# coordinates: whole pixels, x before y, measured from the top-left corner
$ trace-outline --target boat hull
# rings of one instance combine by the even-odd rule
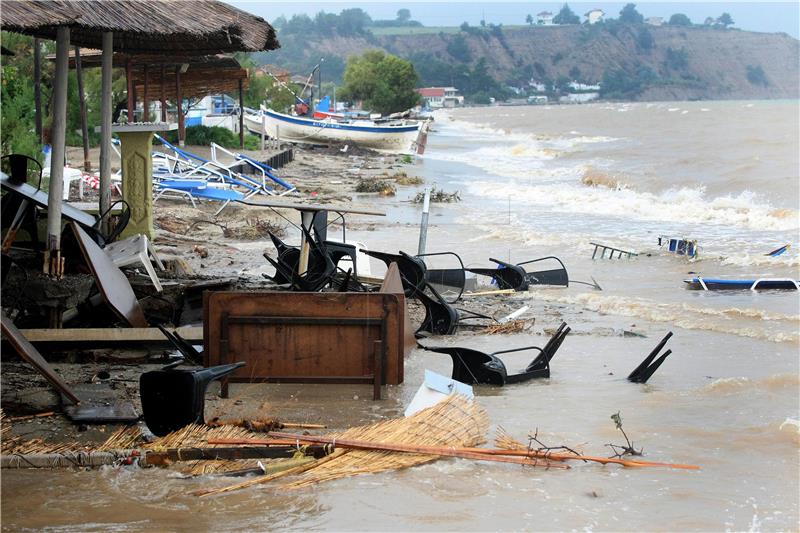
[[[422,130],[422,123],[392,126],[354,124],[338,122],[330,119],[316,120],[286,115],[267,110],[258,115],[245,115],[245,124],[248,130],[259,135],[263,132],[270,137],[292,142],[316,144],[350,144],[379,151],[412,154],[417,152]]]

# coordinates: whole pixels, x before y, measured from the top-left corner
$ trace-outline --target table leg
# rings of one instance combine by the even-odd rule
[[[305,274],[308,268],[308,264],[310,249],[310,244],[306,238],[306,231],[310,234],[312,230],[314,217],[314,212],[310,211],[301,211],[301,224],[305,231],[304,230],[301,234],[300,256],[298,266],[298,274],[301,275]]]

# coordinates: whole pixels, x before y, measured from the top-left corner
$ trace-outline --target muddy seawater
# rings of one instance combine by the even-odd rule
[[[232,483],[220,478],[183,479],[168,470],[127,468],[90,471],[3,471],[2,519],[5,530],[91,531],[432,530],[576,530],[621,531],[797,530],[800,523],[800,301],[796,292],[707,292],[686,290],[683,280],[698,273],[710,278],[800,277],[799,110],[797,101],[741,102],[730,101],[475,108],[438,112],[425,156],[405,169],[450,192],[460,191],[460,203],[432,205],[427,251],[457,251],[468,266],[490,266],[489,257],[517,263],[554,254],[564,261],[572,280],[599,282],[602,292],[577,283],[565,288],[541,288],[505,297],[511,307],[531,306],[525,317],[537,319],[533,328],[522,334],[485,336],[472,333],[427,340],[431,344],[461,344],[490,352],[546,342],[545,332],[565,320],[573,329],[553,361],[551,378],[505,387],[476,386],[476,398],[489,412],[493,433],[499,426],[521,441],[534,431],[548,445],[566,444],[594,455],[610,455],[604,444],[625,442],[609,416],[620,411],[624,429],[647,460],[701,465],[700,471],[573,464],[571,470],[550,470],[448,459],[401,471],[354,477],[290,491],[266,485],[202,500],[188,494],[195,489]],[[281,419],[316,421],[338,428],[399,416],[419,386],[425,369],[450,374],[450,358],[415,349],[406,361],[405,384],[387,389],[387,399],[374,403],[366,386],[233,385],[232,396],[263,403]],[[386,219],[355,224],[349,235],[374,249],[417,251],[420,207],[408,201],[419,189],[402,188],[398,197],[375,201],[390,214]],[[630,383],[624,378],[669,330],[671,355],[646,385]],[[695,261],[665,253],[656,244],[660,235],[698,240],[700,255]],[[634,259],[592,260],[593,241],[639,253]],[[517,354],[503,357],[510,371],[523,369],[529,361]],[[793,246],[779,258],[763,255],[788,242]]]

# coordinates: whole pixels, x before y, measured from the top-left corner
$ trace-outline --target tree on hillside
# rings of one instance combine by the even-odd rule
[[[463,63],[468,63],[472,60],[471,52],[466,40],[462,34],[457,34],[451,38],[447,45],[447,52],[455,59]]]
[[[526,17],[525,22],[529,24],[529,25],[533,25],[534,20],[531,14],[528,14]]]
[[[734,22],[730,15],[726,12],[716,19],[716,23],[725,27],[726,28],[729,26],[734,24]]]
[[[566,2],[557,15],[554,17],[553,22],[558,25],[579,24],[580,22],[580,17],[573,12]]]
[[[690,19],[687,15],[680,13],[676,13],[671,16],[668,22],[669,25],[678,26],[691,26],[692,24]]]
[[[643,23],[644,19],[643,15],[639,13],[636,9],[636,4],[628,3],[623,8],[620,12],[620,16],[619,18],[620,22],[628,24],[639,24]]]
[[[419,78],[412,63],[393,55],[387,54],[380,50],[370,50],[359,56],[351,56],[348,60],[344,76],[343,98],[351,100],[362,100],[366,108],[383,114],[387,114],[405,110],[415,106],[419,100],[419,96],[415,89]]]
[[[401,24],[404,23],[408,22],[411,18],[411,13],[409,9],[408,9],[402,8],[404,9],[399,9],[397,12],[397,21],[401,23]]]

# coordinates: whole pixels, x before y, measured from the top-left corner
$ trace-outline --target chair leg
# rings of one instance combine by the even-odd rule
[[[139,253],[139,259],[142,264],[147,272],[154,286],[159,293],[164,292],[156,272],[148,256],[146,248],[144,251]]]

